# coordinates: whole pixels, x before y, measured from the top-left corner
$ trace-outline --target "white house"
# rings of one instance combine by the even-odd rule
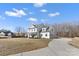
[[[12,37],[13,33],[11,31],[5,30],[1,29],[3,30],[0,30],[0,38],[1,38],[4,37],[2,38],[7,37]]]
[[[50,37],[50,32],[47,31],[47,28],[42,28],[42,30],[40,34],[41,34],[41,38],[45,38],[49,39]]]
[[[28,29],[28,38],[42,38],[49,39],[53,37],[53,36],[50,34],[54,32],[50,31],[50,26],[49,26],[45,24],[32,24]]]
[[[5,36],[5,33],[4,32],[0,32],[0,37],[1,37]]]
[[[35,35],[38,31],[37,32],[38,27],[37,29],[34,25],[30,25],[32,26],[28,28],[28,38],[30,38],[34,36],[35,36]]]

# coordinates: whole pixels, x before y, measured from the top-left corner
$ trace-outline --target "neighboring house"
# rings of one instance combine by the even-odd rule
[[[53,38],[53,32],[50,26],[46,24],[32,24],[28,29],[28,38],[42,38],[49,39]]]
[[[4,32],[0,32],[0,37],[5,36],[5,33]]]
[[[0,30],[0,37],[12,37],[13,35],[14,34],[10,31],[4,30]]]

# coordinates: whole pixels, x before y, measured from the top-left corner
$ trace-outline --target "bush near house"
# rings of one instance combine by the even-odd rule
[[[14,33],[14,36],[11,38],[27,38],[27,36],[28,38],[27,33]]]

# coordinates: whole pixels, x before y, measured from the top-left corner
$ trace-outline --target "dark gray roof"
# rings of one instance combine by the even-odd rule
[[[6,34],[4,35],[8,35],[8,33],[14,34],[10,31],[8,30],[1,29],[0,32],[1,33],[2,32]]]
[[[46,24],[34,24],[32,25],[36,28],[47,28],[50,27]]]
[[[37,31],[43,32],[42,29],[42,28],[46,28],[46,32],[48,32],[52,31],[53,28],[52,27],[50,24],[46,24],[40,23],[42,24],[31,24],[35,27],[33,28],[38,28],[39,30]]]

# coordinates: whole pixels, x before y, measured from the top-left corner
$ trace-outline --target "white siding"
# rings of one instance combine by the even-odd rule
[[[1,31],[0,36],[5,36],[5,34],[6,33],[2,32]]]
[[[29,27],[28,32],[37,32],[37,28],[30,28]]]
[[[49,39],[50,37],[50,32],[45,32],[43,33],[42,31],[41,36],[41,38],[44,38]]]
[[[36,30],[33,32],[37,32],[37,28],[33,28]]]

